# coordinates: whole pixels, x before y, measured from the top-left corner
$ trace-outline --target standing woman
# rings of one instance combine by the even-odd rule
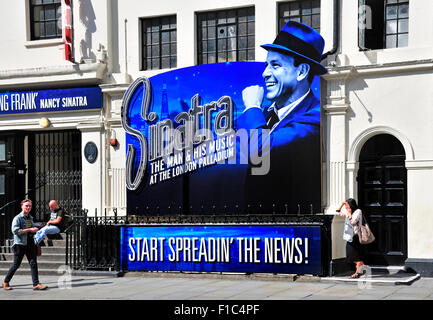
[[[349,278],[355,279],[360,277],[360,273],[364,264],[364,246],[360,244],[358,235],[359,227],[362,223],[362,212],[359,208],[355,200],[351,198],[349,198],[341,204],[337,211],[338,215],[345,218],[345,222],[343,238],[346,242],[346,251],[347,261],[350,263],[355,263],[356,267],[356,271]],[[342,213],[341,210],[345,206],[345,213]]]
[[[31,269],[31,273],[33,284],[33,290],[43,290],[48,287],[39,283],[37,261],[37,248],[33,239],[33,234],[37,232],[38,228],[34,227],[33,219],[30,214],[32,207],[32,203],[30,199],[26,199],[21,202],[21,207],[22,211],[17,215],[14,218],[12,222],[12,232],[14,236],[14,241],[12,247],[14,254],[14,260],[3,282],[3,288],[6,290],[10,290],[13,288],[8,284],[21,264],[24,255],[26,255]]]

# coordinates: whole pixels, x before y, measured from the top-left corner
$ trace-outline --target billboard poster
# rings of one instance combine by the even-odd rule
[[[209,64],[177,69],[147,78],[143,77],[134,81],[125,94],[122,106],[122,124],[126,132],[126,176],[128,213],[140,215],[175,214],[253,214],[316,213],[321,211],[320,86],[319,76],[327,71],[319,62],[324,46],[323,38],[314,30],[302,24],[288,21],[273,43],[261,46],[268,54],[265,62],[233,62]]]
[[[138,271],[186,271],[209,272],[249,272],[268,273],[321,274],[321,235],[319,226],[265,226],[261,225],[249,226],[127,226],[121,227],[121,270]]]

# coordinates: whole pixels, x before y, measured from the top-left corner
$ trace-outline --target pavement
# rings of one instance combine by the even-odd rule
[[[40,275],[40,282],[49,286],[46,291],[33,291],[30,275],[15,275],[10,284],[14,289],[8,292],[0,288],[0,307],[4,303],[9,306],[13,302],[20,307],[20,301],[24,300],[28,303],[35,302],[44,309],[44,303],[68,302],[70,313],[82,309],[70,307],[79,302],[96,304],[103,303],[105,312],[121,302],[140,303],[140,307],[166,314],[159,319],[196,318],[227,318],[252,315],[257,319],[257,315],[284,310],[289,306],[296,306],[296,301],[303,301],[302,306],[308,310],[308,306],[315,301],[326,302],[327,309],[332,301],[357,301],[362,300],[371,301],[393,301],[399,303],[398,308],[404,307],[399,302],[406,301],[424,301],[429,307],[433,307],[433,278],[416,277],[413,281],[402,283],[375,282],[365,277],[348,281],[346,276],[321,278],[310,276],[253,274],[210,274],[151,272],[129,272],[119,276],[115,273],[106,272],[102,273],[83,272],[79,273],[55,275]],[[310,308],[309,312],[316,311],[320,308]],[[58,305],[62,310],[63,306]]]

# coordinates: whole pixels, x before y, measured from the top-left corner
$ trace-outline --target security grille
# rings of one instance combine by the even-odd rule
[[[82,208],[82,192],[81,146],[81,132],[75,131],[63,131],[36,133],[33,137],[34,161],[29,163],[34,166],[34,213],[37,220],[45,220],[49,211],[48,202],[53,199],[57,200],[60,206],[69,212]]]

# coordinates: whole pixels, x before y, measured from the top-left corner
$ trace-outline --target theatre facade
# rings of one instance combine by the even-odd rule
[[[150,4],[139,0],[98,2],[84,1],[29,1],[1,7],[10,14],[1,23],[5,29],[19,16],[23,24],[3,35],[0,70],[0,203],[7,218],[20,211],[14,200],[29,197],[34,202],[33,216],[43,221],[49,199],[56,199],[69,211],[86,209],[90,217],[131,217],[118,227],[119,265],[124,270],[264,272],[331,275],[345,269],[344,220],[334,215],[341,202],[350,197],[357,200],[377,239],[369,247],[368,263],[372,265],[406,265],[425,275],[431,275],[433,256],[430,182],[433,177],[432,111],[433,51],[433,4],[416,1],[321,0],[309,1],[190,1],[184,3],[168,0]],[[320,103],[318,136],[302,145],[297,157],[273,156],[268,160],[261,143],[272,136],[272,131],[256,137],[256,149],[241,150],[243,135],[238,121],[243,111],[242,89],[252,85],[262,86],[267,52],[261,45],[272,44],[287,20],[304,23],[320,33],[325,42],[321,63],[328,73],[314,78],[310,90]],[[244,176],[250,162],[260,174]],[[281,190],[290,190],[287,199],[278,197]]]
[[[104,153],[109,142],[105,139],[107,123],[104,119],[104,95],[100,86],[107,76],[106,50],[102,44],[103,33],[95,34],[94,29],[107,29],[95,20],[94,12],[85,10],[70,1],[23,1],[12,6],[2,3],[2,12],[9,12],[2,22],[4,31],[13,23],[17,27],[2,34],[2,44],[0,80],[0,182],[2,214],[2,230],[8,230],[12,217],[20,211],[19,202],[27,197],[33,200],[33,216],[40,221],[46,221],[47,204],[50,199],[56,199],[67,211],[74,212],[88,206],[94,213],[104,207]],[[18,18],[22,23],[15,23]]]

